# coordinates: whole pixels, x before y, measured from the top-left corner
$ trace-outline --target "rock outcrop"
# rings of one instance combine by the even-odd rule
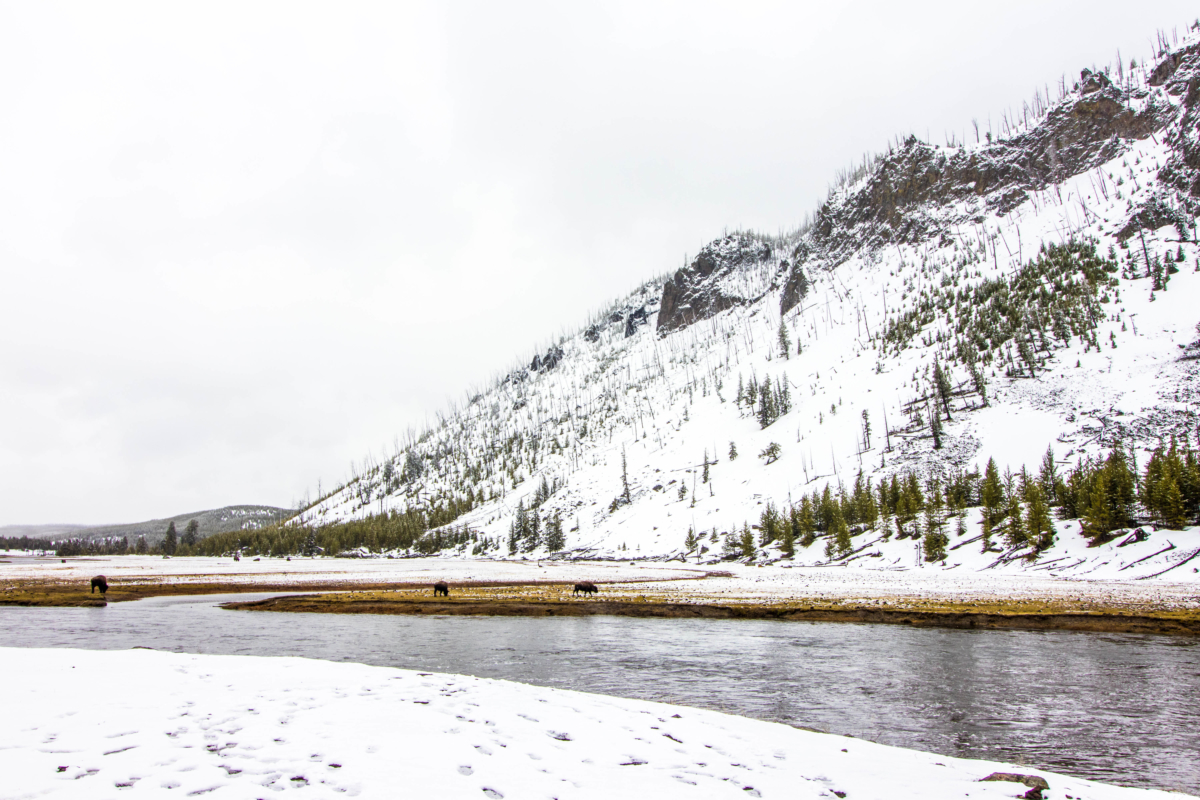
[[[761,294],[756,297],[748,296],[729,280],[735,273],[754,265],[770,265],[774,253],[772,245],[766,238],[749,233],[729,234],[706,245],[687,267],[680,270],[664,285],[656,329],[660,336],[683,328],[733,307],[759,299]]]
[[[780,306],[782,314],[795,307],[803,296],[802,269],[832,269],[855,253],[899,243],[910,244],[930,240],[958,226],[976,224],[990,214],[1005,214],[1027,200],[1031,191],[1041,190],[1107,162],[1129,149],[1130,143],[1167,130],[1177,136],[1179,158],[1163,168],[1182,195],[1200,197],[1200,138],[1196,133],[1200,119],[1192,119],[1196,97],[1200,95],[1200,46],[1194,45],[1163,57],[1148,79],[1149,87],[1116,86],[1107,74],[1084,69],[1077,85],[1034,126],[1007,139],[972,148],[939,147],[910,138],[883,156],[858,180],[833,195],[819,208],[812,227],[794,248]],[[1183,218],[1176,208],[1181,201],[1156,198],[1132,209],[1122,237]],[[1183,113],[1163,95],[1184,96]]]

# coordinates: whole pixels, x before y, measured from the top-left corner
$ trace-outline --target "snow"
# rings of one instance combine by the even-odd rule
[[[142,650],[102,651],[0,648],[10,693],[0,729],[0,766],[4,798],[202,797],[269,797],[276,793],[310,797],[583,798],[820,798],[1011,798],[1023,795],[1025,785],[979,781],[994,771],[1040,775],[1050,784],[1049,797],[1088,800],[1180,797],[1175,793],[1117,787],[1020,766],[946,757],[702,710],[478,678],[300,659],[176,654]]]
[[[1183,531],[1157,531],[1144,527],[1145,540],[1121,546],[1127,536],[1098,547],[1088,547],[1075,522],[1059,523],[1059,543],[1035,563],[1019,557],[998,565],[999,553],[981,553],[980,544],[951,533],[951,549],[945,566],[927,564],[920,559],[913,539],[882,541],[877,533],[856,537],[857,555],[837,566],[824,566],[821,544],[798,549],[796,558],[755,565],[732,562],[713,564],[638,561],[611,562],[474,559],[457,557],[347,559],[307,558],[251,560],[111,556],[82,559],[10,558],[0,565],[0,585],[42,580],[77,583],[86,590],[91,577],[103,573],[117,590],[124,583],[217,584],[232,589],[252,590],[260,586],[345,589],[386,584],[429,584],[442,579],[454,586],[475,583],[571,583],[587,580],[601,584],[604,596],[652,595],[679,602],[800,601],[811,599],[873,600],[913,598],[952,602],[993,599],[1091,602],[1123,607],[1200,608],[1200,526]]]
[[[103,573],[111,584],[169,581],[174,584],[219,582],[222,586],[297,585],[308,583],[337,584],[416,583],[484,581],[527,582],[566,580],[612,581],[677,579],[703,576],[707,570],[678,564],[646,563],[576,563],[445,558],[365,559],[329,558],[244,558],[236,562],[232,558],[128,556],[102,556],[64,559],[15,555],[0,564],[0,581],[43,580],[88,583],[93,576]]]

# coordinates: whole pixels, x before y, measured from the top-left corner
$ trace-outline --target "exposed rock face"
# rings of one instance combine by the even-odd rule
[[[697,321],[711,317],[736,305],[751,302],[760,298],[745,296],[723,281],[737,271],[755,264],[769,263],[774,255],[771,244],[759,237],[746,233],[734,233],[714,241],[703,248],[688,267],[679,270],[664,286],[657,322],[657,331],[659,335],[682,329]]]
[[[534,356],[529,369],[532,372],[544,372],[553,369],[561,360],[563,356],[563,351],[561,347],[554,345],[543,355],[539,354]]]
[[[1166,128],[1178,132],[1180,160],[1163,169],[1173,169],[1179,189],[1193,197],[1200,196],[1200,139],[1196,133],[1200,118],[1193,119],[1195,102],[1186,103],[1185,120],[1155,86],[1163,86],[1171,96],[1200,97],[1197,45],[1166,56],[1151,74],[1151,89],[1127,90],[1114,84],[1106,74],[1083,70],[1078,85],[1033,128],[1012,138],[971,149],[936,147],[911,137],[897,150],[888,153],[848,191],[836,194],[818,210],[814,225],[790,254],[790,269],[781,300],[782,314],[797,306],[803,296],[801,269],[834,268],[858,251],[876,249],[895,243],[915,243],[936,237],[958,225],[978,223],[989,214],[1004,214],[1026,201],[1029,190],[1039,190],[1107,162],[1128,149],[1130,141],[1143,139]],[[1121,234],[1124,238],[1143,228],[1173,222],[1177,217],[1170,202],[1153,201],[1132,211],[1129,224]]]
[[[787,277],[781,299],[781,308],[783,313],[799,305],[808,291],[809,283],[803,269],[799,268],[792,270],[787,260],[781,262],[781,268],[786,272]]]
[[[625,324],[625,337],[628,338],[634,335],[639,327],[648,323],[648,313],[646,307],[642,306],[634,310],[626,317]]]
[[[1166,93],[1174,98],[1182,97],[1183,112],[1167,130],[1166,137],[1173,150],[1172,158],[1159,171],[1159,179],[1182,195],[1178,199],[1189,217],[1197,214],[1200,198],[1200,47],[1191,47],[1169,55],[1156,67],[1150,81],[1152,85],[1162,86]],[[1163,198],[1151,198],[1163,205],[1173,205]],[[1152,211],[1147,210],[1148,223],[1152,223],[1155,216]],[[1122,230],[1122,238],[1127,234]]]

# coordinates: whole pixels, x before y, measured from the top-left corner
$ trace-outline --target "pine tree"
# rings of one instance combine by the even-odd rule
[[[1055,494],[1057,485],[1059,480],[1052,446],[1048,446],[1046,451],[1043,456],[1039,474],[1039,483],[1045,498],[1053,498]]]
[[[178,544],[176,527],[172,520],[169,524],[161,546],[162,552],[166,555],[174,555],[177,549]]]
[[[1026,532],[1034,548],[1035,555],[1051,547],[1054,539],[1054,527],[1051,519],[1042,484],[1040,480],[1036,482],[1029,482],[1026,491],[1026,501],[1027,505],[1025,522]]]
[[[835,504],[834,509],[832,523],[832,537],[835,543],[837,557],[842,557],[848,554],[852,548],[851,532],[839,505]]]
[[[809,496],[804,496],[802,500],[794,525],[801,545],[807,548],[815,541],[816,523],[813,504]]]
[[[759,457],[765,459],[765,463],[768,464],[774,463],[780,456],[781,452],[781,448],[779,444],[772,441],[764,450],[760,452]]]
[[[790,352],[791,344],[786,327],[785,322],[781,319],[778,331],[777,337],[780,350],[780,353],[786,360],[790,358]]]
[[[731,441],[730,444],[728,457],[730,461],[736,460],[738,456],[737,448],[735,442]]]
[[[195,545],[198,540],[198,521],[192,518],[188,523],[182,536],[181,543],[190,547]]]
[[[549,521],[547,525],[546,544],[547,550],[552,553],[562,551],[565,547],[565,536],[561,516],[557,511]]]
[[[871,439],[871,426],[868,412],[865,408],[862,412],[864,440],[864,449],[868,451],[871,447],[870,441]]]
[[[1019,547],[1028,543],[1023,521],[1019,495],[1014,491],[1009,491],[1006,500],[1006,515],[1008,519],[1008,526],[1006,532],[1007,543],[1011,547]]]
[[[698,540],[693,527],[689,527],[685,540],[685,553],[690,553],[696,549],[698,545]]]
[[[1102,542],[1105,536],[1114,528],[1110,507],[1111,503],[1109,494],[1108,477],[1104,470],[1100,470],[1096,475],[1087,497],[1087,505],[1082,517],[1082,533],[1092,540],[1094,544]]]
[[[991,536],[992,530],[999,518],[999,509],[1003,499],[1003,490],[994,458],[990,458],[986,467],[983,482],[980,489],[983,508],[983,521],[982,525],[983,541],[983,551],[987,552],[991,547]]]
[[[929,413],[929,420],[931,433],[934,440],[934,449],[941,449],[942,445],[942,423],[939,414],[935,405]]]
[[[707,453],[705,449],[704,456],[702,478],[702,483],[708,484],[710,475],[709,471],[710,465]]]
[[[759,407],[757,413],[760,428],[764,429],[774,422],[773,405],[772,393],[770,389],[769,379],[759,393]]]
[[[318,548],[315,529],[309,527],[306,531],[306,537],[302,551],[302,555],[309,557],[315,556],[318,552]]]
[[[781,536],[782,520],[773,502],[768,501],[760,517],[760,546],[765,546],[771,543]]]
[[[781,555],[786,558],[790,558],[794,557],[795,551],[795,526],[789,522],[781,522],[780,549]]]
[[[139,555],[144,555],[148,553],[149,549],[147,542],[144,536],[139,536],[135,546],[135,552]]]
[[[541,520],[540,515],[535,509],[528,514],[528,529],[523,548],[525,552],[530,552],[538,548],[541,544]]]
[[[747,558],[752,558],[755,554],[754,537],[748,524],[744,524],[740,540],[741,556]]]
[[[934,370],[934,380],[935,388],[940,399],[948,421],[952,420],[949,403],[952,390],[952,383],[947,373],[941,366],[939,361],[935,359]]]
[[[1177,481],[1173,475],[1167,478],[1164,486],[1161,490],[1161,497],[1160,516],[1165,527],[1177,530],[1182,529],[1187,521],[1183,496]]]

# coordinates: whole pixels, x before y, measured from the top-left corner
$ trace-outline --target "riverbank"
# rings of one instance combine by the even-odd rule
[[[8,797],[90,798],[109,794],[244,797],[284,789],[314,796],[394,797],[397,793],[454,798],[556,797],[565,798],[658,797],[737,798],[1012,798],[1044,784],[1043,798],[1071,797],[1080,800],[1153,800],[1182,794],[1120,787],[1023,766],[943,756],[698,709],[479,678],[292,658],[186,655],[143,650],[98,652],[77,650],[0,648],[8,679],[21,687],[0,724],[0,764]],[[1026,776],[1026,783],[983,780],[996,774]]]
[[[844,622],[972,629],[1059,630],[1200,636],[1200,609],[1145,609],[1139,612],[1087,603],[1010,601],[963,604],[905,598],[866,603],[851,601],[819,602],[675,602],[646,592],[634,595],[620,587],[604,587],[618,594],[600,600],[573,597],[570,586],[462,587],[452,599],[431,598],[428,589],[300,595],[222,604],[225,609],[236,610],[303,613],[409,615],[566,617],[597,616],[685,619],[759,619],[789,621]]]
[[[1041,574],[1019,575],[925,569],[873,569],[859,566],[803,567],[782,563],[758,567],[734,563],[707,567],[668,562],[620,562],[422,559],[223,559],[120,556],[103,558],[7,558],[0,565],[0,606],[94,606],[158,596],[280,592],[324,595],[319,598],[287,598],[244,606],[256,610],[340,613],[525,615],[530,616],[601,614],[635,616],[822,620],[946,626],[1144,632],[1196,635],[1200,615],[1200,584],[1194,581],[1064,579]],[[601,595],[588,601],[570,596],[574,582],[597,583]],[[450,603],[433,604],[432,583],[445,580],[453,590]],[[91,576],[104,573],[110,586],[106,597],[89,593]]]

